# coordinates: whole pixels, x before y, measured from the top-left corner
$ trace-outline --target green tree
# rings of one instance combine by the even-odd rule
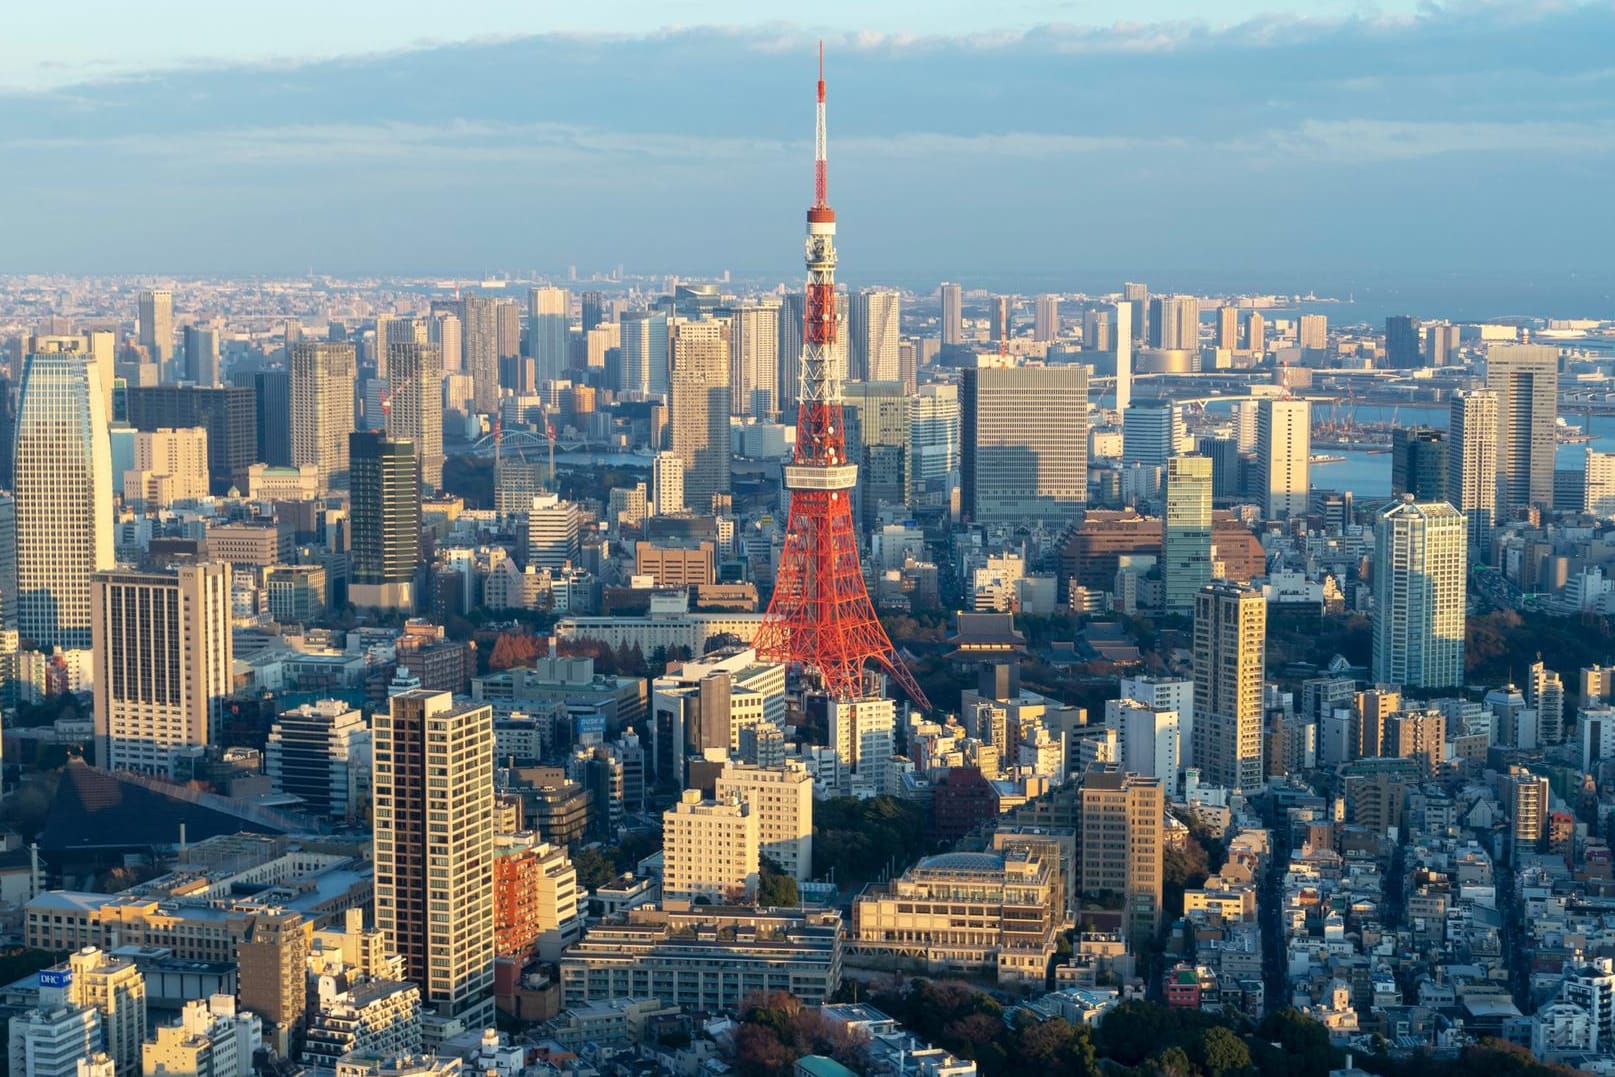
[[[757,899],[759,906],[767,908],[783,908],[794,907],[800,903],[800,898],[798,884],[792,876],[783,873],[770,861],[764,865],[759,874],[759,885]]]
[[[1252,1066],[1251,1055],[1244,1041],[1228,1028],[1219,1026],[1203,1030],[1195,1041],[1192,1056],[1207,1077],[1226,1077],[1247,1072]]]
[[[615,863],[599,846],[591,845],[579,849],[571,855],[571,859],[577,874],[578,885],[590,890],[594,890],[618,877],[618,871]]]

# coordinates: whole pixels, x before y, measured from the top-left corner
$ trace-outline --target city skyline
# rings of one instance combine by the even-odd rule
[[[1587,90],[1615,13],[1587,6],[1507,14],[1479,7],[1404,17],[1254,19],[1232,25],[1163,23],[945,36],[829,35],[838,210],[860,226],[844,245],[851,283],[915,284],[946,278],[1029,292],[1146,278],[1159,290],[1201,290],[1211,276],[1253,290],[1289,283],[1337,293],[1386,285],[1393,264],[1402,290],[1516,282],[1587,307],[1609,296],[1608,273],[1594,258],[1608,217],[1595,212],[1613,117],[1607,100]],[[244,62],[1,97],[0,142],[59,161],[49,174],[22,170],[0,182],[0,195],[35,207],[13,236],[14,266],[28,270],[227,273],[478,271],[499,266],[603,268],[625,262],[655,270],[795,279],[789,223],[802,196],[803,117],[789,102],[787,51],[812,48],[809,30],[681,29],[640,36],[555,35],[478,41],[271,67]],[[1535,45],[1556,49],[1552,72],[1522,59]],[[1167,204],[1195,215],[1193,230],[1149,209]],[[55,221],[72,220],[93,242],[64,242]],[[704,105],[668,110],[647,105],[673,94]],[[1444,89],[1461,76],[1476,91],[1460,102]]]

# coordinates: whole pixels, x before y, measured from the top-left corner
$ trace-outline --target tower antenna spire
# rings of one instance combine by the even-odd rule
[[[827,207],[827,134],[826,111],[826,85],[824,77],[823,43],[822,38],[819,42],[819,69],[817,85],[815,145],[815,207]]]

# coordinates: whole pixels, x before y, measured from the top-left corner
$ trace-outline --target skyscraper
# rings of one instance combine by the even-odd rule
[[[664,396],[668,389],[669,355],[669,336],[668,319],[665,313],[649,311],[626,312],[621,319],[621,350],[622,382],[619,387],[623,392],[640,396]]]
[[[22,638],[41,648],[85,649],[92,645],[90,589],[91,573],[114,567],[111,456],[104,400],[95,365],[88,363],[79,338],[60,338],[42,345],[51,349],[30,354],[25,362],[18,413],[14,481],[18,612],[17,627]]]
[[[1157,777],[1126,773],[1116,764],[1093,764],[1084,775],[1078,793],[1079,806],[1078,855],[1079,891],[1085,895],[1111,894],[1122,897],[1122,933],[1137,948],[1155,937],[1162,912],[1165,788]]]
[[[762,421],[771,421],[779,411],[779,319],[781,308],[777,302],[736,306],[728,310],[731,401],[732,414],[752,417]]]
[[[1537,710],[1539,744],[1554,745],[1563,743],[1565,735],[1564,721],[1565,695],[1563,683],[1558,673],[1547,668],[1540,657],[1529,668],[1526,681],[1526,703]]]
[[[393,342],[388,346],[388,395],[384,409],[386,432],[393,438],[413,441],[420,459],[422,484],[434,492],[441,489],[444,458],[442,445],[443,431],[442,371],[439,345],[419,342]]]
[[[1556,422],[1558,411],[1558,350],[1554,346],[1493,344],[1488,349],[1486,387],[1497,395],[1497,511],[1506,518],[1512,518],[1519,510],[1531,506],[1553,508],[1554,459],[1557,445]]]
[[[243,492],[247,489],[249,469],[257,459],[258,423],[255,385],[234,385],[219,387],[164,385],[126,387],[124,397],[127,422],[140,431],[202,427],[207,430],[208,472],[213,494],[226,495],[232,486]],[[289,403],[279,430],[290,436]],[[351,398],[346,410],[351,424]]]
[[[580,300],[581,317],[581,329],[585,334],[599,326],[611,320],[611,311],[602,292],[598,291],[585,291]]]
[[[684,490],[686,503],[695,514],[711,514],[714,495],[729,495],[731,466],[728,324],[720,319],[693,321],[678,319],[672,325],[670,347],[672,365],[670,395],[671,448],[684,464]]]
[[[1319,353],[1327,348],[1328,339],[1327,316],[1322,314],[1302,314],[1299,319],[1298,332],[1298,345],[1305,352]]]
[[[471,376],[473,388],[472,407],[483,414],[495,412],[500,395],[499,377],[500,343],[498,299],[482,296],[465,296],[462,305],[462,344],[464,360],[463,371]]]
[[[1265,336],[1266,328],[1266,320],[1260,312],[1252,310],[1246,322],[1246,350],[1259,357],[1265,354],[1266,348]]]
[[[1490,562],[1490,547],[1496,512],[1497,469],[1498,397],[1492,390],[1456,390],[1451,399],[1448,431],[1449,459],[1447,482],[1447,497],[1467,519],[1471,557],[1481,562]]]
[[[1225,305],[1218,308],[1217,315],[1217,326],[1214,344],[1217,349],[1231,352],[1239,350],[1239,310],[1237,306]]]
[[[1420,326],[1418,319],[1405,315],[1387,317],[1385,325],[1386,347],[1386,366],[1398,369],[1414,369],[1422,366],[1422,356]]]
[[[1600,452],[1589,447],[1585,454],[1583,511],[1603,519],[1615,518],[1615,453]]]
[[[852,298],[850,317],[849,375],[851,379],[869,381],[899,381],[900,295],[897,291],[881,289],[867,289],[855,293]]]
[[[1257,406],[1256,496],[1262,505],[1264,514],[1269,519],[1299,518],[1307,513],[1309,496],[1310,434],[1310,404],[1304,400],[1263,400]]]
[[[1034,297],[1034,341],[1040,343],[1052,342],[1058,337],[1060,329],[1059,295],[1044,294]]]
[[[1131,310],[1131,322],[1134,342],[1144,345],[1153,339],[1150,324],[1151,307],[1149,286],[1142,282],[1125,282],[1123,289],[1123,301]]]
[[[960,456],[960,420],[958,386],[930,383],[919,387],[918,392],[909,398],[909,443],[908,460],[909,502],[911,507],[948,507],[951,489],[957,485]]]
[[[1164,468],[1169,459],[1178,454],[1186,436],[1181,408],[1171,400],[1159,398],[1146,398],[1133,401],[1123,413],[1123,462]]]
[[[451,693],[413,690],[391,698],[389,710],[377,712],[373,720],[375,915],[390,950],[404,958],[406,977],[421,987],[424,1004],[434,1019],[460,1018],[467,1029],[485,1026],[493,1021],[494,894],[494,758],[492,710],[488,705],[455,705]]]
[[[1382,510],[1376,517],[1374,574],[1373,671],[1376,682],[1413,689],[1452,688],[1463,684],[1468,530],[1463,515],[1446,502],[1419,502],[1404,494],[1403,500]]]
[[[154,573],[115,570],[94,573],[91,584],[94,667],[94,722],[99,766],[173,778],[175,752],[216,743],[217,726],[233,684],[230,566],[220,563],[182,565],[172,572]]]
[[[1228,581],[1214,581],[1195,595],[1193,644],[1194,692],[1193,758],[1207,783],[1250,791],[1259,788],[1263,781],[1262,733],[1265,656],[1266,603],[1261,591]]]
[[[391,437],[380,431],[356,431],[350,435],[352,471],[351,504],[350,599],[358,607],[413,611],[416,605],[415,585],[421,562],[421,492],[420,469],[415,442]]]
[[[213,386],[220,383],[220,349],[218,332],[212,328],[190,325],[183,330],[185,361],[185,379],[202,386]]]
[[[357,373],[355,346],[351,343],[300,341],[291,346],[289,364],[289,392],[291,408],[291,466],[313,465],[318,471],[322,489],[346,489],[349,481],[349,436],[354,430],[354,390]]]
[[[684,490],[684,466],[682,460],[670,450],[656,453],[652,461],[651,514],[661,516],[681,514],[688,510]]]
[[[1192,614],[1196,594],[1212,579],[1212,460],[1199,456],[1174,456],[1166,463],[1164,532],[1162,574],[1165,609],[1170,613]]]
[[[173,321],[173,296],[170,290],[146,290],[138,294],[139,343],[146,349],[149,359],[160,367],[173,357],[174,328]]]
[[[541,385],[547,381],[560,380],[569,365],[569,322],[570,294],[564,289],[556,287],[532,288],[529,294],[529,315],[528,334],[530,354],[534,362],[536,380]]]
[[[1157,296],[1150,301],[1150,326],[1149,341],[1152,348],[1199,351],[1199,301],[1197,297],[1188,295]]]
[[[941,342],[943,346],[957,345],[961,343],[963,338],[962,317],[962,287],[956,283],[944,282],[940,285],[941,323]]]
[[[1416,501],[1443,501],[1448,499],[1447,482],[1449,448],[1446,431],[1426,427],[1397,427],[1392,430],[1391,492],[1395,498],[1407,492],[1413,494]]]
[[[1125,413],[1131,402],[1132,358],[1136,312],[1133,304],[1129,302],[1118,303],[1113,312],[1113,326],[1116,379],[1115,405],[1117,410]]]
[[[290,385],[288,372],[283,370],[258,370],[254,371],[238,371],[232,375],[233,385],[252,389],[256,432],[255,445],[255,459],[273,467],[289,466],[291,457],[290,438]]]
[[[363,786],[368,782],[373,756],[371,731],[361,711],[342,701],[327,699],[282,712],[272,726],[265,749],[265,771],[276,793],[296,796],[301,800],[300,810],[326,818],[353,822],[362,807]]]
[[[1018,522],[1039,520],[1056,525],[1075,516],[1086,501],[1088,401],[1086,366],[965,369],[960,390],[961,440],[961,510],[975,522]]]

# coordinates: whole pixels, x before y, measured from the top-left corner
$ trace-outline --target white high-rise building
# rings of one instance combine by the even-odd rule
[[[853,380],[874,381],[896,381],[900,379],[899,356],[901,296],[897,291],[882,289],[866,289],[853,294],[850,316],[851,343],[849,357],[850,376]]]
[[[947,507],[951,491],[957,487],[960,462],[960,417],[958,387],[950,384],[929,383],[919,386],[917,393],[909,398],[909,450],[908,455],[909,507]]]
[[[146,350],[150,361],[161,366],[173,357],[174,345],[173,296],[169,289],[141,291],[138,296],[139,342]]]
[[[10,1077],[78,1077],[80,1062],[94,1059],[102,1048],[101,1018],[96,1009],[72,1004],[65,999],[65,985],[47,986],[42,982],[39,1007],[9,1018],[8,1064]],[[60,977],[61,973],[45,972],[40,977]]]
[[[811,878],[813,835],[813,778],[802,763],[791,762],[778,766],[752,766],[732,762],[725,765],[715,784],[715,796],[719,801],[736,798],[746,803],[757,820],[760,853],[778,865],[782,873],[790,876],[800,883]]]
[[[682,460],[673,452],[660,452],[652,460],[652,470],[651,511],[653,515],[677,515],[685,512],[687,508],[684,491],[684,468]]]
[[[1117,410],[1125,414],[1131,402],[1131,388],[1133,337],[1134,327],[1133,322],[1134,302],[1125,300],[1112,307],[1113,332],[1116,358],[1116,382],[1115,405]]]
[[[1583,511],[1603,519],[1615,518],[1615,453],[1607,453],[1588,448],[1586,452],[1585,469],[1585,491]]]
[[[559,571],[569,563],[576,564],[579,556],[579,520],[577,504],[562,500],[553,492],[533,496],[527,515],[527,560],[529,565]]]
[[[1310,432],[1310,404],[1303,400],[1260,400],[1257,413],[1256,494],[1262,505],[1264,514],[1269,519],[1299,518],[1306,514],[1309,501]]]
[[[83,338],[53,338],[35,343],[44,350],[29,355],[25,363],[18,410],[14,465],[18,623],[20,636],[41,648],[87,649],[91,642],[90,579],[93,572],[114,567],[112,469],[105,400],[96,365],[90,361]]]
[[[1445,688],[1463,685],[1468,530],[1464,516],[1446,502],[1417,502],[1406,494],[1403,501],[1379,512],[1375,527],[1373,669],[1376,682],[1411,688]]]
[[[569,322],[570,294],[564,289],[556,287],[538,287],[529,292],[529,354],[534,361],[536,382],[541,385],[561,378],[569,365]]]
[[[1497,465],[1498,397],[1492,390],[1459,390],[1454,392],[1450,408],[1449,431],[1448,496],[1467,520],[1471,557],[1483,561],[1490,561],[1490,548],[1497,507]]]
[[[1558,349],[1550,345],[1519,345],[1493,344],[1488,348],[1486,387],[1497,394],[1497,457],[1498,511],[1511,518],[1517,510],[1530,506],[1553,507],[1553,484],[1557,443],[1556,420],[1558,413]]]
[[[1171,679],[1147,675],[1122,679],[1119,685],[1119,698],[1138,701],[1157,710],[1176,712],[1178,716],[1180,765],[1186,767],[1194,764],[1191,753],[1194,723],[1195,684],[1193,680]]]
[[[205,426],[178,429],[164,428],[153,431],[130,431],[134,445],[134,467],[117,476],[125,502],[129,504],[140,503],[150,509],[168,508],[175,501],[206,499],[210,486],[207,434]]]
[[[172,778],[176,752],[213,743],[233,681],[233,664],[230,566],[221,563],[185,564],[166,574],[117,570],[94,573],[91,585],[94,674],[94,714],[98,761],[104,767]]]
[[[664,841],[662,891],[667,903],[693,902],[699,897],[720,904],[746,900],[755,892],[759,875],[759,821],[746,799],[736,794],[714,800],[704,800],[699,789],[686,789],[680,801],[663,814]]]
[[[667,314],[659,312],[636,311],[625,313],[621,319],[621,391],[640,396],[666,396],[669,385],[669,335]]]
[[[318,470],[322,489],[348,487],[349,465],[349,435],[355,430],[354,395],[357,372],[355,347],[350,343],[318,341],[299,341],[290,346],[289,375],[291,447],[291,466],[314,465]]]
[[[1137,700],[1124,698],[1106,701],[1105,726],[1117,732],[1118,760],[1123,770],[1157,778],[1167,790],[1175,788],[1180,761],[1180,718],[1175,711],[1155,707]]]
[[[854,700],[828,700],[829,726],[838,763],[840,795],[878,795],[885,792],[888,766],[895,747],[896,718],[894,700],[887,698],[868,697]]]
[[[1170,400],[1150,398],[1133,401],[1123,413],[1123,463],[1135,463],[1164,468],[1169,460],[1183,450],[1186,437],[1182,409]]]
[[[777,299],[761,303],[741,305],[729,309],[730,337],[729,346],[732,413],[737,416],[747,416],[764,421],[771,421],[780,409],[779,374],[779,320],[781,307]]]
[[[391,438],[413,441],[421,469],[421,481],[426,488],[434,492],[441,489],[444,460],[443,443],[443,375],[440,345],[394,340],[387,345],[387,389],[383,409],[385,429]]]

